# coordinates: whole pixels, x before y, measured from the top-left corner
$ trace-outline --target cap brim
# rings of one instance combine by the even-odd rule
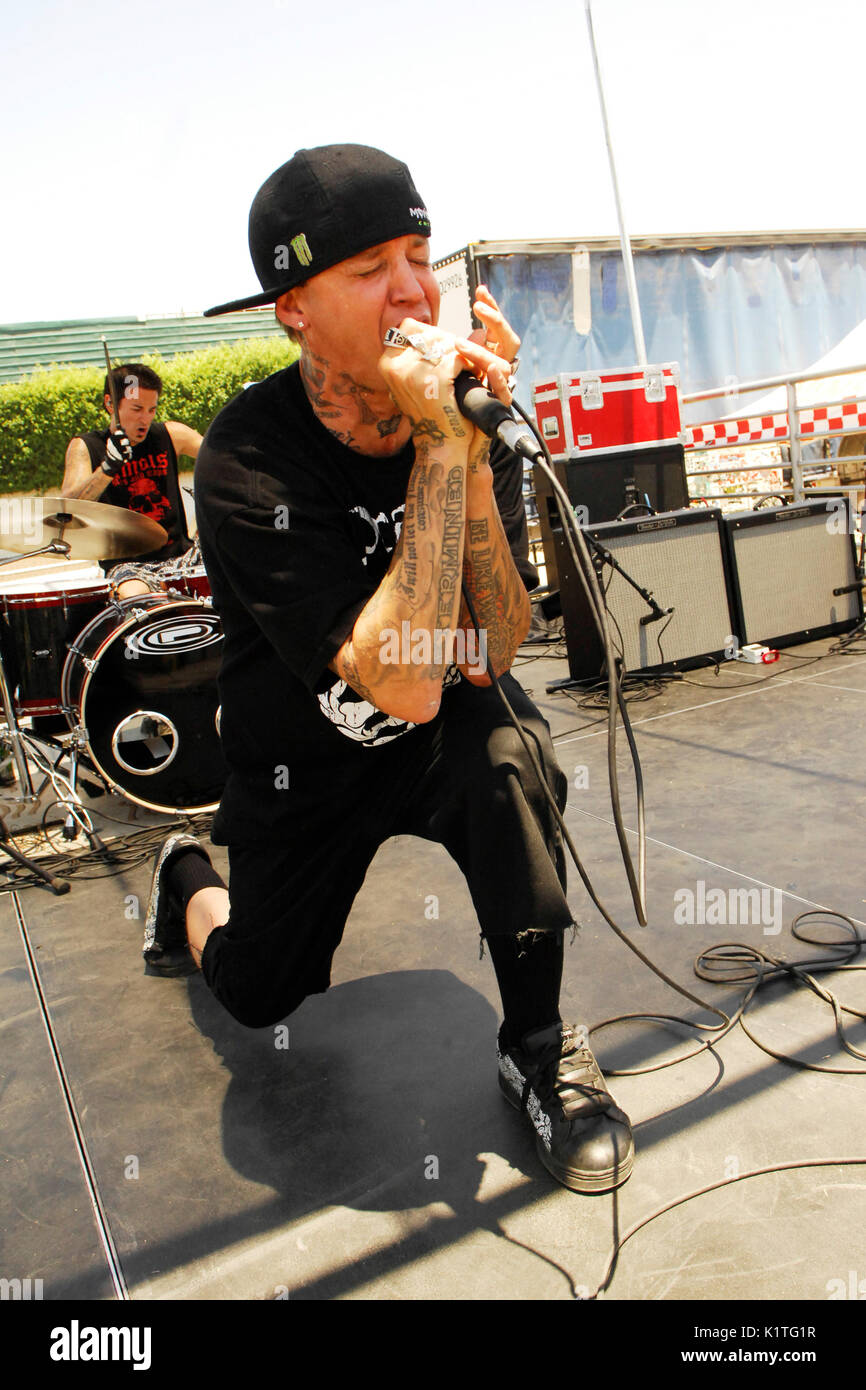
[[[267,290],[255,295],[208,308],[203,313],[203,317],[210,317],[251,308],[260,307],[276,301],[282,294],[295,287],[297,281]]]

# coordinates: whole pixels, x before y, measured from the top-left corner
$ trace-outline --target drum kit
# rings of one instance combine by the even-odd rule
[[[219,737],[219,713],[216,679],[222,655],[222,633],[197,545],[160,572],[164,592],[116,600],[97,560],[115,560],[152,552],[165,543],[167,534],[156,523],[133,512],[96,502],[50,497],[25,500],[21,512],[29,524],[0,525],[0,550],[14,554],[0,561],[0,720],[18,773],[19,801],[36,801],[27,757],[47,771],[37,746],[46,723],[64,730],[63,756],[70,757],[68,816],[97,844],[75,788],[78,762],[91,766],[105,789],[152,811],[191,814],[216,809],[225,777]],[[30,732],[21,726],[33,720]]]

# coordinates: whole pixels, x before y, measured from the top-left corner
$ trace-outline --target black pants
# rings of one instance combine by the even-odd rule
[[[464,872],[483,936],[565,930],[573,921],[567,902],[565,858],[559,830],[530,761],[495,690],[463,682],[446,692],[437,718],[378,749],[365,750],[356,776],[340,786],[324,812],[318,805],[283,846],[229,847],[231,915],[227,923],[208,936],[201,967],[210,989],[236,1019],[250,1027],[268,1026],[290,1014],[308,995],[328,989],[332,959],[350,911],[374,855],[386,839],[403,833],[441,843]],[[546,721],[512,675],[500,681],[562,811],[567,799],[567,779],[558,766]]]

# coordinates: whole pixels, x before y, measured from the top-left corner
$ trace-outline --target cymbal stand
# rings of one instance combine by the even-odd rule
[[[24,795],[19,795],[15,800],[35,802],[39,797],[34,792],[25,752],[23,748],[23,739],[16,717],[10,693],[1,651],[0,652],[0,698],[2,702],[4,718],[8,728],[8,734],[19,779]]]
[[[58,787],[58,780],[61,776],[56,770],[56,763],[47,762],[38,751],[34,737],[23,732],[19,725],[9,687],[2,655],[0,650],[0,701],[21,789],[19,793],[10,799],[18,803],[37,804],[48,782],[59,792],[58,801],[66,807],[68,813],[64,831],[65,838],[74,838],[73,825],[77,823],[95,851],[101,851],[110,857],[110,851],[95,831],[75,786],[77,771],[78,749],[73,747],[71,780],[61,778],[65,786]],[[34,790],[30,769],[30,759],[46,774],[38,788]],[[0,839],[0,847],[10,853],[7,831]],[[28,860],[29,864],[44,878],[44,873]]]
[[[46,554],[61,554],[69,559],[71,547],[68,542],[60,540],[51,542],[47,545],[39,549],[21,554],[13,554],[0,560],[0,566],[19,562],[25,559],[31,559]]]
[[[24,795],[20,795],[17,800],[35,802],[40,794],[34,792],[22,734],[15,715],[2,658],[0,652],[0,693],[13,754]],[[4,819],[0,813],[0,851],[41,878],[51,889],[55,895],[66,894],[70,888],[68,881],[56,878],[31,859],[21,853],[10,842],[11,837]]]

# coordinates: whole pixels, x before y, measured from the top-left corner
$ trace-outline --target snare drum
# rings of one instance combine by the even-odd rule
[[[164,577],[168,594],[176,593],[190,598],[211,599],[211,590],[208,578],[203,564],[193,569],[180,572]]]
[[[190,598],[211,599],[211,590],[203,562],[197,534],[190,549],[181,556],[165,563],[159,576],[168,594],[179,594]]]
[[[217,680],[224,640],[219,616],[203,601],[175,599],[154,593],[113,602],[78,634],[62,672],[61,696],[70,728],[80,728],[89,758],[108,783],[133,802],[152,810],[194,813],[216,809],[226,777],[219,739]]]
[[[60,692],[62,670],[71,644],[83,628],[105,607],[109,597],[108,584],[97,566],[82,566],[84,573],[58,572],[58,567],[6,577],[0,567],[0,632],[5,668],[15,710],[19,717],[59,714],[63,711]]]

